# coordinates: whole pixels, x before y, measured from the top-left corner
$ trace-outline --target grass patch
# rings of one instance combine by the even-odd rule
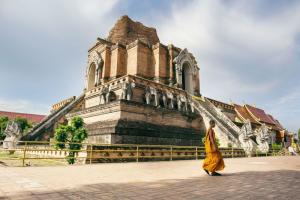
[[[23,166],[23,152],[16,152],[13,154],[9,154],[9,152],[2,149],[0,149],[0,166],[17,167]],[[25,163],[24,161],[25,166],[61,166],[68,165],[65,159],[25,159]],[[26,155],[26,157],[36,158],[38,156],[32,155]]]

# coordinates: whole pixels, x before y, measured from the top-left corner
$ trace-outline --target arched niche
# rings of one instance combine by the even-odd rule
[[[191,94],[194,94],[196,86],[195,84],[196,84],[195,78],[199,68],[198,68],[195,60],[191,53],[188,52],[187,49],[183,49],[175,58],[174,61],[175,65],[176,83],[175,85],[179,88],[181,88],[185,90]]]
[[[88,80],[86,81],[88,81],[87,88],[89,90],[93,89],[95,87],[96,81],[95,76],[96,78],[96,65],[97,64],[93,63],[89,66],[88,74],[88,78],[87,76]]]
[[[102,57],[101,59],[101,54],[96,51],[93,51],[89,56],[88,60],[88,64],[86,72],[86,89],[89,90],[90,90],[97,86],[101,84],[101,81],[103,77],[103,67],[104,63]]]
[[[182,68],[182,89],[185,90],[190,93],[193,94],[194,90],[193,79],[193,71],[191,65],[190,66],[189,62],[184,62]]]

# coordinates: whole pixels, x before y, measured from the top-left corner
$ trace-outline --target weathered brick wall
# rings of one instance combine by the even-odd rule
[[[107,36],[107,40],[113,43],[120,43],[124,45],[125,45],[129,44],[133,42],[137,39],[139,39],[145,42],[146,43],[155,44],[160,41],[157,35],[156,30],[157,29],[153,28],[144,26],[142,23],[133,21],[127,16],[122,16],[116,23],[112,29],[111,30],[108,37]]]
[[[144,77],[151,78],[155,77],[154,76],[154,66],[152,63],[152,52],[150,48],[143,44],[139,42],[138,43],[138,52],[137,71],[137,75]]]
[[[138,48],[139,47],[135,46],[131,48],[127,48],[127,74],[129,74],[133,75],[137,74],[137,70],[139,69],[137,69],[138,63],[137,65],[138,59]]]

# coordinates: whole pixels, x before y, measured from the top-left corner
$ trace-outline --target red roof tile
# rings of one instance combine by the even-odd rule
[[[244,106],[239,106],[241,105],[234,104],[235,110],[237,112],[238,116],[242,117],[242,121],[243,120],[249,119],[251,123],[257,123],[255,124],[259,123],[249,114],[247,110]]]
[[[263,123],[272,124],[270,125],[275,125],[274,121],[264,112],[264,110],[248,105],[245,105],[245,106],[250,113],[261,122]]]
[[[272,120],[277,128],[280,130],[284,130],[283,126],[281,125],[279,121],[275,119],[272,115],[268,114],[268,115]]]
[[[29,122],[34,123],[38,123],[42,121],[46,116],[46,115],[31,114],[25,113],[20,113],[4,111],[0,111],[0,116],[6,116],[10,119],[16,119],[14,118],[19,117],[26,118]]]

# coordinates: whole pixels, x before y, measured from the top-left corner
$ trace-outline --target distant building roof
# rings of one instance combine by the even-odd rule
[[[42,121],[46,116],[44,115],[34,114],[22,113],[12,112],[4,111],[0,111],[0,116],[6,116],[10,119],[14,119],[18,117],[26,118],[29,122],[34,123],[38,123]]]
[[[283,127],[278,120],[273,117],[272,115],[268,114],[268,115],[274,123],[277,129],[279,130],[283,130],[284,128]]]
[[[271,125],[275,125],[274,121],[266,114],[264,110],[248,105],[245,105],[245,107],[250,114],[252,114],[252,118],[253,117],[258,120],[258,121],[262,123],[266,123]]]
[[[255,123],[258,124],[258,122],[249,114],[247,110],[244,106],[239,106],[241,105],[234,104],[235,110],[237,113],[237,115],[240,119],[241,117],[243,122],[244,121],[248,119],[249,119],[251,123]]]
[[[264,123],[268,126],[274,130],[279,131],[284,130],[283,126],[280,123],[280,122],[271,115],[266,113],[263,109],[257,108],[253,106],[247,104],[242,106],[237,104],[233,104],[233,105],[216,100],[215,99],[207,98],[207,99],[217,107],[221,107],[224,111],[232,113],[232,110],[235,114],[237,118],[238,117],[244,124],[245,120],[249,119],[251,123],[258,125]]]

